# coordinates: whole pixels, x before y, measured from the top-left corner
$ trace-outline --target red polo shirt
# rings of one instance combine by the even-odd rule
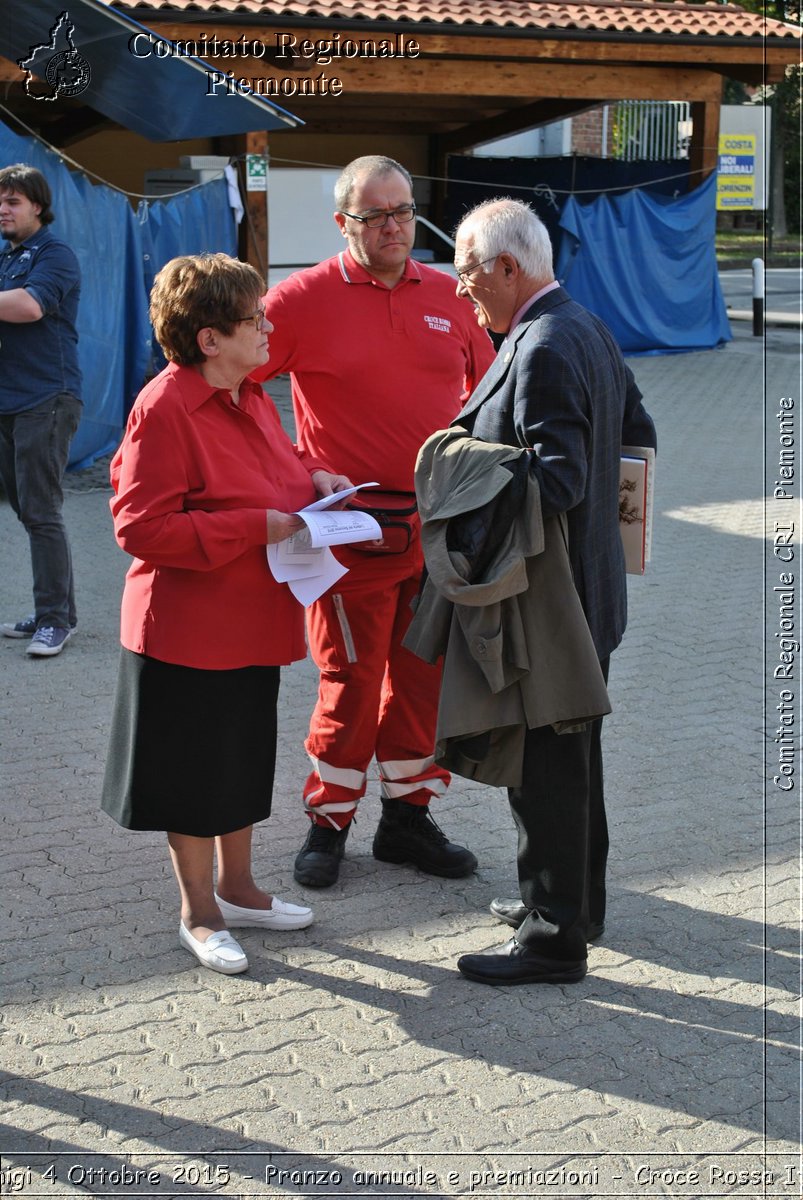
[[[121,642],[126,648],[164,661],[198,668],[219,669],[285,664],[304,657],[303,610],[285,585],[275,582],[266,564],[266,509],[293,512],[316,498],[309,473],[325,465],[297,451],[284,432],[272,402],[259,386],[247,380],[241,386],[238,407],[226,391],[211,387],[196,370],[171,364],[143,389],[132,410],[124,437],[111,465],[112,511],[117,542],[134,560],[126,577],[121,616]]]
[[[495,357],[492,342],[477,323],[473,304],[456,295],[456,281],[446,274],[408,259],[401,279],[392,289],[375,279],[346,252],[295,274],[270,289],[265,299],[267,315],[275,327],[270,337],[270,362],[254,374],[260,379],[290,371],[299,448],[333,463],[355,483],[376,480],[386,489],[413,491],[413,468],[420,447],[434,430],[448,426]]]

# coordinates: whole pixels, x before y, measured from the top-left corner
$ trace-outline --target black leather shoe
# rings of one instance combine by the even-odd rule
[[[412,865],[424,872],[443,877],[456,878],[470,875],[477,867],[477,859],[468,849],[451,842],[429,814],[428,807],[395,800],[382,799],[383,812],[374,838],[372,850],[374,858],[386,862]]]
[[[490,912],[498,919],[515,928],[519,928],[530,911],[521,900],[497,898],[490,903]],[[604,932],[604,923],[589,923],[587,931],[587,942],[593,942],[600,938]]]
[[[543,957],[525,948],[514,937],[504,946],[475,954],[464,955],[457,962],[458,969],[467,979],[491,985],[509,985],[535,983],[573,983],[582,980],[587,970],[587,959],[564,961]]]
[[[345,844],[350,826],[340,829],[312,823],[304,843],[295,860],[294,869],[294,880],[300,884],[315,887],[329,887],[337,881],[341,861],[344,855]]]

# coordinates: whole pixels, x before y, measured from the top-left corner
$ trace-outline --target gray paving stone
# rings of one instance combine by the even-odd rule
[[[52,1151],[70,1162],[158,1164],[165,1174],[157,1191],[184,1195],[171,1173],[184,1154],[243,1153],[223,1194],[268,1194],[247,1164],[290,1151],[310,1167],[385,1169],[436,1160],[442,1177],[458,1151],[463,1195],[470,1168],[504,1170],[520,1154],[534,1162],[621,1163],[619,1181],[605,1177],[596,1192],[631,1194],[639,1162],[668,1167],[707,1154],[734,1168],[765,1148],[791,1157],[799,1131],[797,985],[800,808],[798,790],[765,789],[765,539],[763,439],[766,420],[772,467],[775,398],[797,388],[799,343],[792,332],[771,331],[763,348],[740,329],[722,351],[636,360],[633,364],[660,431],[653,561],[645,578],[630,580],[630,628],[611,668],[612,715],[606,723],[606,774],[612,836],[610,907],[604,939],[590,950],[590,975],[575,987],[486,989],[460,979],[453,964],[460,953],[502,941],[508,932],[487,913],[489,899],[514,888],[514,831],[503,792],[456,780],[437,817],[477,852],[481,868],[470,880],[446,881],[374,862],[370,847],[379,809],[377,783],[372,778],[338,886],[325,894],[297,888],[291,864],[306,828],[298,796],[308,769],[302,743],[317,681],[308,661],[283,672],[280,746],[273,817],[258,833],[255,858],[262,877],[276,892],[314,904],[317,923],[294,934],[241,933],[253,967],[247,976],[224,978],[203,970],[177,944],[177,898],[161,834],[125,834],[97,811],[116,669],[118,606],[126,561],[111,537],[105,462],[70,478],[65,510],[73,541],[80,603],[80,631],[57,660],[32,663],[23,643],[0,638],[4,956],[0,1044],[4,1048],[5,1152]],[[4,620],[31,610],[27,541],[5,503],[0,502],[0,604]],[[270,386],[290,426],[286,380]],[[58,1194],[86,1193],[60,1179]]]

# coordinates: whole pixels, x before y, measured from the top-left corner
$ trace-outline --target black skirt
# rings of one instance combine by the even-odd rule
[[[277,703],[280,671],[278,666],[252,667],[230,670],[204,670],[169,664],[122,649],[102,796],[102,809],[124,828],[209,837],[230,833],[267,818],[270,814],[276,752]]]

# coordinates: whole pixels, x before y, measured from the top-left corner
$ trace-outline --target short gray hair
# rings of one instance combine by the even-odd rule
[[[412,177],[405,167],[390,157],[378,155],[366,155],[352,161],[342,171],[335,184],[334,197],[337,210],[342,211],[349,207],[352,193],[358,181],[365,177],[380,176],[396,172],[403,176],[409,184],[412,193],[413,185]]]
[[[535,212],[526,203],[507,197],[499,197],[480,204],[466,214],[455,231],[455,236],[471,236],[478,260],[492,260],[505,251],[513,256],[526,275],[543,282],[553,278],[553,250],[547,229]],[[486,262],[483,271],[492,270],[492,262]]]

